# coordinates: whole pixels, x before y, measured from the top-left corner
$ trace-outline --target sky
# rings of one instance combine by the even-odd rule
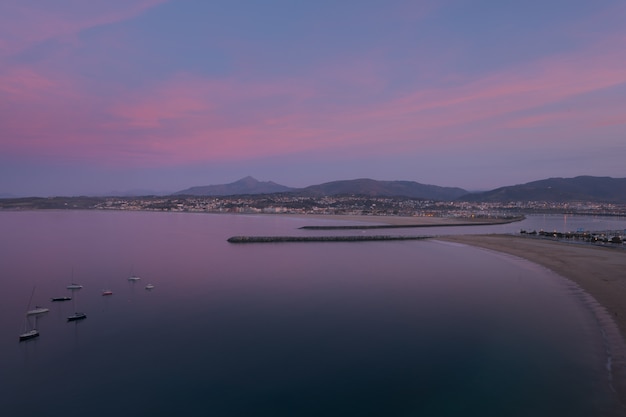
[[[626,178],[626,3],[622,0],[411,0],[223,0],[5,0],[0,3],[0,196],[94,195],[129,191],[174,192],[193,186],[230,183],[248,175],[295,188],[337,180],[363,178],[416,181],[420,183],[485,190],[547,178],[586,175]]]

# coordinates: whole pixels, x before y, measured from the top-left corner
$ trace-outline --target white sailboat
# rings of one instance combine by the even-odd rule
[[[34,324],[30,327],[29,317],[28,313],[32,310],[29,310],[35,290],[35,285],[33,287],[27,308],[27,313],[25,319],[24,332],[19,335],[19,341],[25,341],[39,336],[39,332],[36,328],[36,320],[37,314],[34,314]]]
[[[128,281],[135,282],[140,280],[141,278],[133,273],[133,268],[131,268],[131,273],[129,277],[128,276]]]
[[[80,312],[76,312],[70,316],[67,317],[67,321],[75,321],[84,319],[87,317],[85,313]]]
[[[79,284],[74,283],[73,278],[74,273],[74,269],[72,267],[72,283],[66,287],[67,289],[74,290],[78,290],[83,288],[83,286]]]
[[[76,297],[72,297],[74,298],[72,300],[75,313],[67,317],[67,322],[81,320],[86,318],[87,317],[85,313],[76,311],[76,305],[75,307],[76,301]]]
[[[47,308],[42,307],[38,306],[35,306],[35,309],[29,310],[28,310],[26,314],[29,315],[37,315],[46,313],[50,310]]]
[[[84,286],[75,283],[72,283],[65,288],[73,290],[82,289],[83,287]]]
[[[25,323],[24,332],[19,335],[19,342],[35,338],[39,336],[39,332],[36,328],[36,317],[38,316],[34,316],[34,325],[31,327],[27,316],[25,319]]]

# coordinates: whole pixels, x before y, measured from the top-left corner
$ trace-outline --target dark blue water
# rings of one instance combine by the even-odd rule
[[[317,220],[259,216],[113,212],[0,212],[0,278],[5,297],[0,306],[0,410],[10,416],[108,416],[112,415],[189,416],[616,416],[625,415],[610,387],[605,340],[586,296],[573,284],[538,266],[513,257],[466,246],[433,241],[232,245],[225,240],[232,235],[300,234],[299,226],[321,223]],[[38,320],[40,338],[19,344],[24,314],[34,286],[33,303],[52,309]],[[70,293],[64,288],[73,280],[83,285],[72,302],[51,303],[48,298]],[[68,323],[65,318],[76,309],[86,312],[87,320]],[[143,278],[134,284],[126,279],[132,272]],[[103,298],[101,290],[110,288],[115,294]],[[143,288],[148,282],[156,286],[150,291]]]

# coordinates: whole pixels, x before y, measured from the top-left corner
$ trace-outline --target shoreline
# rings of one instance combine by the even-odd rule
[[[622,404],[626,407],[626,322],[626,252],[597,246],[579,245],[512,235],[463,235],[437,236],[434,240],[463,244],[512,255],[542,266],[575,283],[589,296],[599,304],[599,308],[594,310],[598,324],[605,334],[611,360],[610,365],[612,377],[611,383]]]

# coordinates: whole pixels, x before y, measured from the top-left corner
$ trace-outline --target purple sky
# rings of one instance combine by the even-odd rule
[[[5,0],[0,3],[0,196],[95,194],[130,190],[177,191],[191,186],[228,183],[247,175],[296,188],[341,179],[413,180],[422,183],[482,190],[547,178],[583,175],[626,177],[626,3],[622,0],[533,0],[510,2],[495,0],[406,1],[182,0]]]

